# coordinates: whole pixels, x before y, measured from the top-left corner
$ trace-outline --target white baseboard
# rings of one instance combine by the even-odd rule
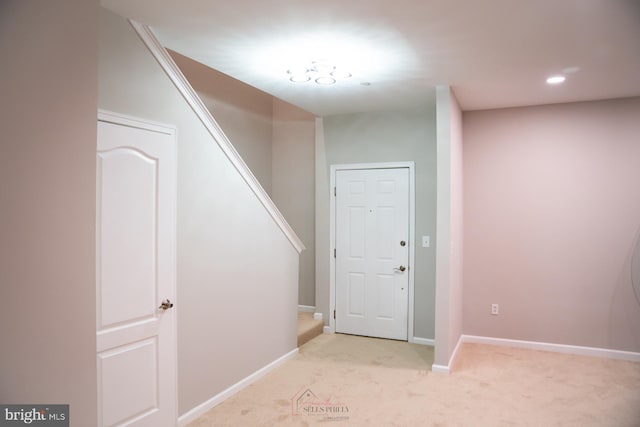
[[[446,374],[450,374],[450,369],[448,365],[442,365],[432,364],[432,369],[431,369],[433,373]]]
[[[330,326],[324,326],[323,329],[323,333],[327,334],[331,334],[334,332],[332,331]]]
[[[314,316],[314,320],[323,320],[323,313],[315,312],[313,318]]]
[[[430,339],[417,337],[413,337],[413,339],[409,341],[415,344],[430,346],[435,346],[435,342],[434,339]]]
[[[298,347],[262,368],[256,371],[245,378],[182,415],[178,419],[178,426],[183,427],[197,419],[208,411],[222,402],[258,380],[268,373],[295,356],[298,352]]]
[[[467,335],[463,335],[462,340],[466,343],[476,343],[529,349],[571,354],[591,356],[631,361],[640,362],[640,353],[618,350],[570,345],[530,341],[507,339],[488,337]]]
[[[463,335],[461,335],[458,340],[454,349],[451,355],[447,365],[443,365],[433,364],[432,367],[432,373],[450,374],[463,342],[464,342]]]
[[[462,343],[474,343],[536,350],[553,352],[623,360],[636,362],[640,362],[640,353],[620,350],[550,343],[509,339],[468,335],[462,335],[459,340],[453,352],[447,365],[432,364],[432,372],[448,374],[451,373],[452,368]],[[426,341],[426,339],[414,338],[414,343],[420,343],[420,341]]]
[[[298,305],[298,311],[301,312],[315,312],[316,307],[314,306]]]

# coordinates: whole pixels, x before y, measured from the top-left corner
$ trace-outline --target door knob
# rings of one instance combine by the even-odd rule
[[[396,268],[393,269],[396,271],[404,272],[406,269],[406,267],[402,265]]]
[[[174,304],[168,299],[165,299],[158,308],[163,310],[167,310],[173,307]]]

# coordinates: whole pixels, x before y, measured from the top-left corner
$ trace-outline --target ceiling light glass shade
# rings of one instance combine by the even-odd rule
[[[291,82],[298,83],[302,83],[307,82],[312,79],[311,78],[311,77],[305,74],[303,75],[293,75],[290,79]]]
[[[352,76],[351,72],[338,68],[327,60],[321,60],[317,61],[312,61],[307,67],[299,66],[295,66],[287,70],[287,74],[290,76],[289,80],[294,83],[302,83],[312,81],[319,85],[331,85],[336,84],[339,80],[343,80],[351,77]]]
[[[303,75],[307,73],[309,71],[308,68],[304,67],[295,67],[288,70],[287,69],[287,73],[295,76],[298,75]]]
[[[329,63],[325,62],[314,62],[312,65],[311,70],[321,74],[329,74],[334,71],[336,67],[333,65]]]
[[[347,71],[341,70],[333,70],[335,71],[331,72],[331,76],[337,79],[344,79],[349,78],[353,75]]]
[[[563,82],[567,79],[563,76],[554,76],[547,78],[546,82],[549,84],[558,84]]]
[[[334,78],[324,76],[326,77],[320,77],[315,80],[316,83],[322,85],[331,85],[336,83],[336,81]]]

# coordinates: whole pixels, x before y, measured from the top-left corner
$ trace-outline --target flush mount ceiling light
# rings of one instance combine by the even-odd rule
[[[337,79],[345,79],[350,77],[353,75],[349,72],[344,70],[333,70],[335,71],[331,72],[331,76]]]
[[[311,80],[311,77],[306,74],[295,74],[297,75],[293,75],[290,77],[290,81],[296,83],[303,83],[308,81]]]
[[[289,81],[296,83],[304,83],[312,80],[319,85],[333,85],[339,80],[346,79],[352,76],[350,72],[338,68],[330,62],[322,60],[323,61],[314,61],[307,67],[295,67],[288,70],[287,72],[290,76]]]
[[[317,84],[324,85],[331,85],[336,83],[336,81],[334,78],[324,76],[326,77],[320,77],[315,79],[315,81]]]
[[[284,100],[292,101],[300,90],[314,92],[317,96],[332,99],[335,92],[360,87],[362,82],[375,82],[396,81],[402,76],[412,76],[422,73],[422,66],[415,52],[402,35],[396,31],[383,28],[375,28],[348,23],[333,22],[327,29],[319,24],[312,27],[293,28],[280,34],[274,33],[272,37],[248,37],[246,45],[237,45],[227,51],[230,64],[235,64],[240,51],[245,65],[243,74],[236,74],[238,79],[268,92],[273,85],[277,85]],[[331,70],[325,77],[331,77],[337,81],[332,84],[321,84],[325,80],[315,81],[320,77],[317,73],[326,69]],[[309,97],[307,102],[315,102],[313,97]],[[329,79],[324,83],[333,83]]]
[[[546,82],[553,85],[563,83],[566,79],[566,77],[559,75],[555,76],[552,76],[548,78],[547,78]]]

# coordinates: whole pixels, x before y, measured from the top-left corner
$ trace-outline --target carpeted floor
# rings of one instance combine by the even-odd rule
[[[298,312],[298,320],[297,324],[298,328],[298,338],[297,343],[299,347],[319,335],[323,333],[324,323],[322,320],[314,320],[314,313],[310,312]]]
[[[476,344],[465,344],[460,352],[455,370],[451,375],[433,374],[429,369],[433,360],[433,348],[401,342],[343,335],[324,334],[301,346],[299,355],[262,379],[216,407],[188,427],[231,426],[235,427],[332,425],[339,426],[590,426],[640,427],[640,363]]]

